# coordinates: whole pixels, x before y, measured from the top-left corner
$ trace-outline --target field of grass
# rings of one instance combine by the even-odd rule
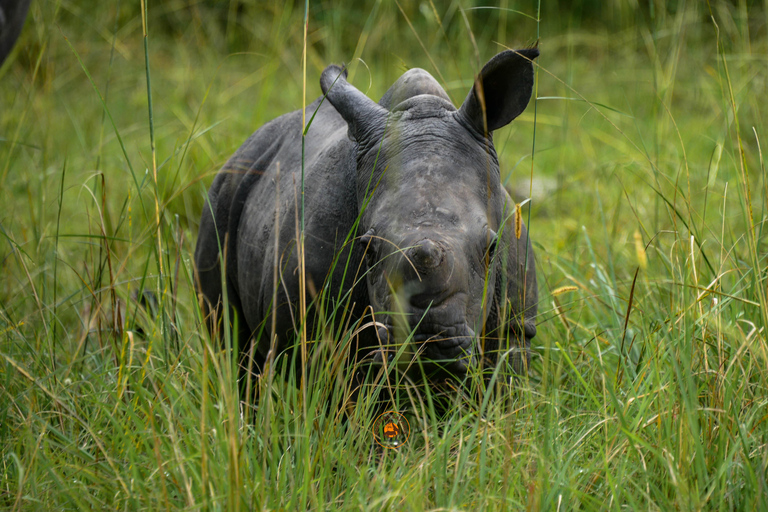
[[[330,1],[309,2],[306,37],[304,3],[248,0],[150,2],[45,0],[34,2],[19,45],[0,73],[0,510],[264,509],[490,510],[768,510],[768,259],[765,95],[768,88],[768,2],[737,0],[657,2],[502,2],[494,8],[462,0],[450,3],[370,1],[343,8]],[[365,398],[345,418],[344,338],[316,347],[310,386],[284,385],[282,357],[275,376],[258,381],[262,399],[257,408],[240,406],[233,356],[204,329],[193,287],[192,253],[206,192],[215,173],[247,136],[268,120],[296,108],[320,95],[319,74],[328,63],[348,62],[351,82],[376,100],[406,68],[422,67],[438,78],[456,104],[462,101],[482,63],[505,47],[525,47],[540,41],[535,96],[524,115],[494,136],[506,185],[518,202],[531,197],[525,211],[537,256],[540,305],[532,368],[509,396],[453,394],[446,418],[436,419],[430,390],[408,389],[414,399],[409,442],[398,451],[377,449],[370,432],[374,406]],[[159,299],[155,316],[139,305],[137,290],[152,290]]]

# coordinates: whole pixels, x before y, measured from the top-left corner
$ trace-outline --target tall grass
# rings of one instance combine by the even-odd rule
[[[765,163],[766,6],[755,2],[679,2],[673,5],[577,2],[571,12],[544,2],[540,14],[529,5],[508,0],[492,10],[466,4],[372,2],[342,10],[323,2],[305,5],[231,2],[224,8],[172,1],[90,7],[68,2],[36,2],[15,57],[0,70],[0,187],[5,208],[0,215],[0,473],[0,506],[5,509],[510,509],[768,509],[768,368],[765,223],[768,194]],[[191,254],[207,185],[226,158],[261,124],[295,108],[319,93],[318,74],[330,62],[348,61],[356,85],[376,100],[406,67],[424,67],[439,79],[456,103],[462,101],[480,64],[503,47],[529,45],[538,39],[541,48],[535,105],[494,137],[505,181],[518,202],[528,198],[540,283],[539,329],[531,371],[506,395],[469,396],[459,389],[426,389],[403,382],[394,398],[410,404],[411,439],[398,451],[378,449],[370,431],[380,395],[368,388],[354,405],[352,371],[343,364],[355,330],[342,324],[307,336],[311,369],[303,386],[288,369],[302,351],[277,356],[268,379],[257,380],[259,407],[243,407],[237,382],[236,354],[205,330],[194,291]]]

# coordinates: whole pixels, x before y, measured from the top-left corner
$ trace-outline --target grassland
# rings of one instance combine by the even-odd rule
[[[35,2],[19,46],[0,72],[0,508],[12,510],[174,509],[555,510],[768,510],[768,266],[765,91],[768,87],[768,4],[755,2],[576,2],[569,4],[504,1],[492,10],[469,4],[364,2],[342,10],[330,2],[311,2],[305,40],[303,4],[238,1],[209,5],[178,0],[149,4],[144,19],[140,2],[97,3],[50,1]],[[202,326],[193,288],[192,252],[207,186],[222,163],[260,124],[302,105],[319,95],[318,76],[327,63],[347,61],[352,82],[375,99],[408,67],[423,67],[438,77],[456,104],[463,99],[479,66],[504,46],[527,46],[540,41],[535,100],[517,121],[494,135],[505,183],[519,202],[527,198],[540,282],[539,331],[531,370],[507,400],[467,398],[457,393],[446,418],[437,421],[425,390],[426,413],[414,415],[412,440],[397,452],[374,449],[370,433],[372,407],[364,402],[343,421],[345,375],[334,363],[345,355],[330,342],[317,349],[312,387],[283,386],[281,375],[260,382],[263,400],[256,410],[240,406],[232,356]],[[159,297],[157,315],[148,315],[134,292],[147,289]]]

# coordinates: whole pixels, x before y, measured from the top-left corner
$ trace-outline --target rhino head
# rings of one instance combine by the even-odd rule
[[[347,82],[344,69],[331,65],[322,73],[321,86],[327,98],[348,124],[349,135],[356,142],[358,207],[361,214],[358,232],[366,248],[367,284],[381,342],[396,348],[409,341],[405,364],[417,361],[428,370],[463,375],[479,358],[478,335],[483,334],[503,267],[494,257],[505,218],[510,216],[510,203],[500,181],[500,168],[490,133],[514,120],[526,107],[532,94],[533,76],[532,60],[538,56],[538,49],[501,52],[485,65],[460,108],[456,109],[437,82],[423,70],[412,70],[404,75],[377,104]]]

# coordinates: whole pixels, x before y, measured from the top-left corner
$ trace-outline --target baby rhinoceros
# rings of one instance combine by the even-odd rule
[[[223,167],[214,180],[202,216],[195,255],[199,284],[210,329],[220,329],[224,285],[231,314],[237,317],[241,378],[249,371],[260,372],[269,354],[298,349],[298,333],[304,328],[308,340],[342,339],[354,331],[349,360],[389,361],[404,370],[431,378],[465,377],[469,371],[507,364],[516,372],[524,372],[530,359],[530,341],[536,335],[537,289],[534,255],[525,227],[517,217],[515,204],[501,184],[499,164],[491,133],[521,115],[531,97],[537,48],[500,52],[484,66],[459,110],[434,78],[422,69],[412,69],[402,75],[377,104],[346,81],[346,70],[331,64],[319,79],[324,96],[307,106],[304,117],[300,110],[278,117],[255,132]],[[300,270],[297,229],[304,223],[304,281]],[[300,314],[300,286],[304,286],[307,316]],[[302,121],[309,125],[302,149]],[[329,335],[328,318],[337,322]]]

